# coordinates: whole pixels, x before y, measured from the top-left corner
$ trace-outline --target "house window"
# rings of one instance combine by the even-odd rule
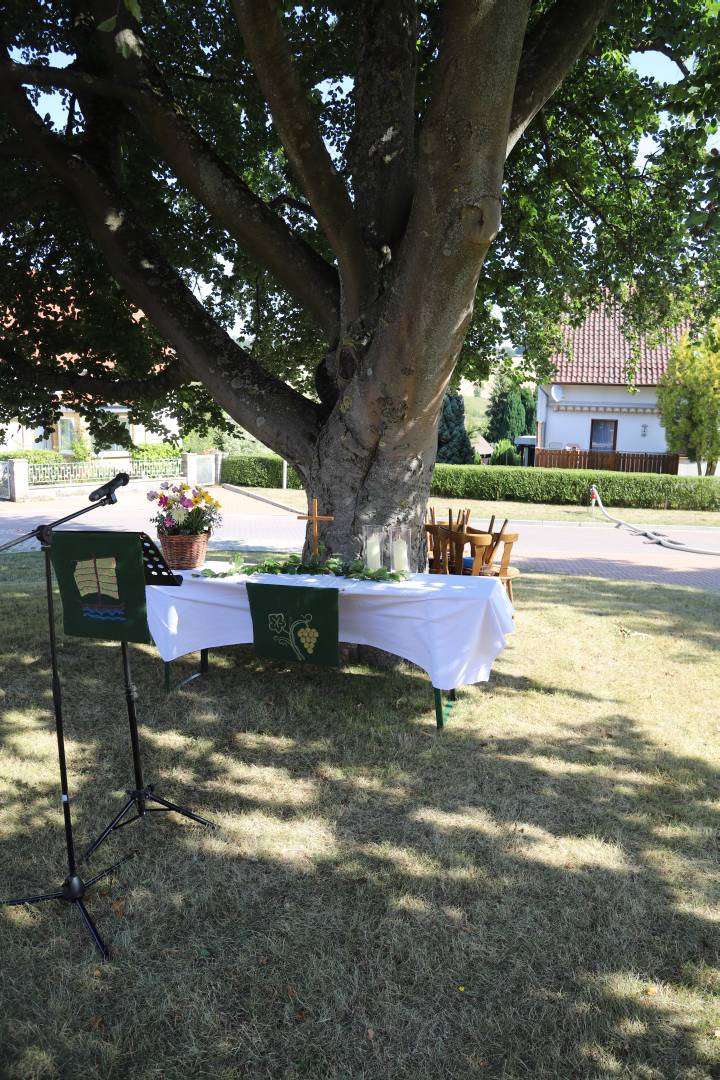
[[[53,449],[52,436],[46,437],[44,433],[44,429],[42,427],[34,430],[33,435],[34,437],[32,447],[34,449],[46,449],[51,450]]]
[[[617,437],[617,420],[606,420],[594,419],[591,421],[590,444],[590,450],[609,451],[614,451],[616,447]]]
[[[61,418],[58,423],[57,427],[58,439],[58,449],[62,452],[71,452],[73,440],[75,439],[75,421],[71,418]]]

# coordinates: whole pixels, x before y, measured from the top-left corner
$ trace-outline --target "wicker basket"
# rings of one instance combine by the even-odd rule
[[[210,532],[206,532],[201,534],[160,536],[159,541],[164,556],[169,566],[173,569],[195,569],[203,565],[205,561]]]

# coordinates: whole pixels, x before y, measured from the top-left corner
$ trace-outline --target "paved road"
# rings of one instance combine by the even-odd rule
[[[534,522],[513,523],[521,535],[512,560],[522,568],[543,572],[691,586],[720,593],[720,556],[698,555],[673,551],[651,544],[611,526],[573,526]],[[221,490],[216,493],[223,503],[223,524],[212,541],[212,546],[238,549],[300,550],[304,539],[305,525],[289,514],[239,494]],[[85,500],[75,497],[17,504],[0,502],[0,544],[32,529],[36,524],[53,520],[82,506]],[[100,508],[78,522],[77,527],[108,527],[155,532],[149,522],[153,510],[142,491],[120,490],[117,506]],[[720,529],[668,528],[660,530],[693,546],[720,551]],[[289,494],[287,499],[297,501],[297,493]],[[28,548],[38,546],[31,541],[24,546]]]

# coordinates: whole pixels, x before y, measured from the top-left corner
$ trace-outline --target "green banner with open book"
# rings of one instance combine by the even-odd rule
[[[104,531],[68,531],[53,532],[50,553],[61,596],[65,634],[107,640],[152,643],[147,620],[141,539],[138,533]]]
[[[247,589],[253,626],[254,642],[257,654],[263,657],[332,666],[339,666],[338,638],[339,634],[338,589],[251,583],[247,583]]]

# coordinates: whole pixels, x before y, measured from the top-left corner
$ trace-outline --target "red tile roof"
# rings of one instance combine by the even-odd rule
[[[554,354],[550,361],[555,365],[556,373],[554,381],[558,383],[593,385],[624,385],[628,384],[627,367],[632,358],[632,345],[623,333],[621,312],[616,306],[602,302],[579,327],[566,329],[567,354]],[[666,370],[671,348],[686,328],[683,323],[668,332],[660,344],[650,346],[641,338],[639,344],[639,355],[634,382],[635,386],[655,386]]]

